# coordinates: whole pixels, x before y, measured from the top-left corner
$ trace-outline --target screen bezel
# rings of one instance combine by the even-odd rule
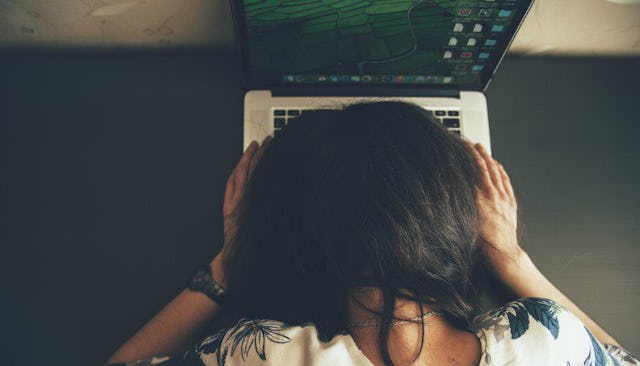
[[[391,88],[395,90],[409,89],[440,90],[483,91],[485,90],[509,49],[526,16],[532,7],[534,0],[525,0],[522,7],[517,8],[517,13],[505,34],[510,34],[505,47],[501,52],[499,57],[487,62],[485,69],[480,74],[480,82],[472,84],[396,84],[392,83],[384,84],[360,84],[354,83],[334,84],[300,83],[291,84],[287,83],[262,83],[254,81],[248,79],[249,56],[248,38],[246,34],[246,26],[243,0],[229,0],[234,26],[234,32],[241,65],[243,84],[247,90],[265,89],[269,90],[281,88],[310,88],[327,89],[348,88],[353,89],[382,88]]]

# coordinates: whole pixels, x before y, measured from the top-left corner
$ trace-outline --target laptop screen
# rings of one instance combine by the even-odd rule
[[[301,0],[234,0],[245,73],[248,84],[266,86],[287,84],[326,85],[359,85],[388,84],[396,86],[415,84],[457,87],[461,89],[482,89],[487,84],[529,7],[531,0]]]

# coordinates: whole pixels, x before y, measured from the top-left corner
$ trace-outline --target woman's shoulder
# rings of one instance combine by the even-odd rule
[[[523,298],[510,302],[481,314],[474,319],[473,329],[482,344],[482,358],[481,365],[507,364],[530,365],[636,365],[638,360],[620,348],[600,343],[578,318],[555,301],[544,298]]]
[[[560,317],[566,310],[558,303],[550,299],[542,298],[522,298],[507,303],[487,311],[477,316],[473,321],[474,329],[477,333],[486,334],[490,332],[495,335],[496,340],[502,341],[507,335],[511,339],[515,340],[521,338],[524,334],[529,335],[533,332],[538,332],[544,329],[548,332],[553,339],[557,339],[559,334],[560,321]],[[532,324],[531,320],[539,322]]]
[[[317,328],[311,323],[296,325],[287,324],[280,321],[265,319],[251,319],[245,318],[239,320],[234,326],[218,331],[205,338],[184,354],[182,358],[190,365],[223,366],[246,365],[275,365],[288,364],[311,365],[346,365],[367,366],[371,365],[355,344],[352,338],[346,333],[329,338],[319,334]]]

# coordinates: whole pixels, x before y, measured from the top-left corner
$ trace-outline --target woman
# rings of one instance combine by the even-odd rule
[[[508,175],[481,145],[472,145],[448,132],[418,106],[394,102],[381,102],[308,112],[287,126],[277,138],[251,143],[227,182],[223,211],[225,219],[225,244],[208,268],[199,270],[189,286],[113,355],[108,363],[180,365],[508,365],[631,365],[639,362],[546,279],[518,244],[516,233],[516,201]],[[480,315],[475,269],[485,264],[517,299]],[[218,331],[206,333],[206,327],[223,308],[231,321]]]

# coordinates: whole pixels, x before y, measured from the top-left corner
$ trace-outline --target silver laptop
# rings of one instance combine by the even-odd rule
[[[334,108],[361,101],[396,100],[414,103],[430,111],[437,120],[452,132],[491,149],[487,105],[484,92],[534,0],[459,0],[455,1],[431,0],[231,0],[238,47],[240,51],[246,93],[244,103],[244,150],[254,140],[261,141],[268,135],[277,135],[289,122],[309,109]]]

